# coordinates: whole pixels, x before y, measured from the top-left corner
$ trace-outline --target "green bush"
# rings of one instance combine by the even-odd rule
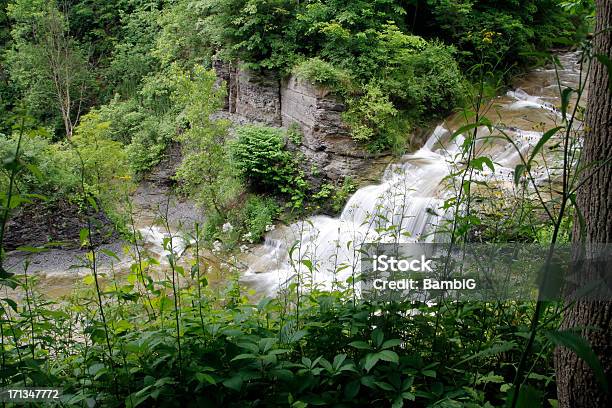
[[[336,67],[330,63],[317,57],[315,57],[303,61],[294,67],[293,72],[298,78],[326,87],[339,94],[344,94],[351,91],[352,86],[352,81],[350,73],[346,70]]]
[[[100,307],[96,300],[95,279],[91,274],[85,276],[80,291],[63,304],[50,302],[36,294],[34,306],[17,304],[15,316],[0,323],[12,336],[6,336],[3,358],[7,384],[15,388],[24,381],[35,386],[51,385],[62,389],[62,397],[69,407],[87,400],[103,406],[217,407],[276,406],[401,407],[503,407],[512,393],[513,370],[507,368],[519,360],[533,304],[514,302],[455,304],[448,308],[419,302],[367,302],[354,298],[350,291],[309,292],[298,297],[248,299],[235,280],[217,290],[207,285],[209,263],[204,268],[194,265],[191,276],[203,277],[172,292],[175,278],[184,282],[185,276],[172,270],[159,271],[161,278],[141,289],[132,283],[139,279],[134,265],[127,281],[101,282]],[[542,391],[529,394],[534,406],[544,406],[546,399],[555,403],[553,348],[545,336],[539,335],[527,363],[532,369],[524,387],[536,387]],[[16,345],[22,345],[40,361],[54,355],[53,371],[43,364],[31,364]],[[543,318],[542,330],[554,330],[560,318],[549,307]],[[100,317],[99,309],[105,311],[106,321]]]
[[[132,139],[126,150],[132,170],[138,175],[144,173],[149,170],[159,162],[168,144],[172,139],[176,132],[176,127],[172,120],[164,117],[160,118],[153,116],[144,116],[142,121],[138,126],[136,132],[132,134]]]
[[[364,87],[365,94],[359,98],[347,100],[349,108],[343,115],[343,118],[350,127],[352,137],[355,141],[371,145],[375,144],[378,138],[392,138],[397,135],[390,135],[394,130],[391,124],[394,118],[398,116],[398,111],[389,98],[376,83],[370,83]],[[389,146],[376,146],[385,148]]]
[[[298,168],[292,153],[285,148],[286,144],[284,132],[279,129],[262,126],[244,126],[236,129],[237,139],[230,147],[235,165],[243,177],[256,191],[287,195],[294,205],[299,207],[303,200],[307,186]]]
[[[242,218],[244,221],[246,233],[248,236],[248,241],[256,242],[260,240],[274,223],[274,220],[279,212],[278,204],[271,198],[252,195],[247,198],[247,199],[242,210]]]
[[[560,2],[555,0],[528,0],[520,3],[514,0],[501,0],[493,2],[488,0],[429,0],[424,4],[419,4],[419,10],[410,10],[410,14],[415,13],[419,17],[416,30],[442,39],[455,45],[460,50],[459,59],[464,67],[470,67],[475,64],[484,63],[501,71],[516,64],[522,65],[530,59],[524,52],[550,49],[559,40],[578,42],[580,33],[584,33],[584,18],[574,18],[562,8]]]
[[[357,48],[352,59],[338,60],[333,64],[317,57],[306,60],[293,69],[297,76],[330,88],[346,97],[348,108],[344,118],[351,128],[353,139],[368,146],[373,152],[389,149],[400,152],[405,145],[406,136],[412,125],[421,125],[446,114],[459,103],[462,93],[462,75],[454,58],[454,49],[437,42],[429,42],[421,37],[402,33],[394,23],[383,24],[378,30],[370,29],[362,34],[369,40]],[[352,76],[354,82],[362,85],[354,86],[349,80]]]
[[[23,137],[20,148],[20,159],[26,166],[35,167],[38,171],[22,171],[17,179],[18,187],[23,194],[41,194],[50,199],[62,197],[69,197],[75,194],[78,190],[80,180],[77,168],[76,156],[70,153],[65,144],[51,144],[49,133],[42,129],[30,132]],[[17,134],[9,138],[0,137],[0,159],[6,162],[14,156],[17,143]],[[4,172],[0,175],[2,191],[6,190],[8,183],[8,175]]]
[[[168,144],[175,135],[177,127],[175,121],[176,112],[158,113],[140,104],[134,99],[120,100],[118,94],[109,103],[93,110],[99,116],[100,120],[109,122],[108,135],[111,139],[120,142],[125,146],[131,169],[135,175],[140,175],[149,170],[159,162]]]
[[[119,196],[128,191],[129,185],[126,181],[131,178],[131,172],[128,163],[128,158],[121,143],[111,139],[110,122],[103,121],[95,111],[83,116],[80,124],[76,127],[71,143],[76,149],[80,156],[78,163],[78,175],[82,165],[86,184],[95,195],[115,204],[120,201]]]
[[[458,104],[462,94],[462,75],[452,54],[453,49],[440,43],[428,43],[421,51],[413,53],[398,53],[393,65],[385,70],[382,76],[381,86],[391,97],[396,103],[399,108],[404,110],[419,121],[430,119],[431,115],[439,117],[449,112]]]
[[[83,202],[83,188],[104,206],[105,210],[112,212],[119,201],[119,197],[125,194],[131,188],[130,177],[131,173],[128,164],[126,155],[121,144],[111,139],[110,122],[102,121],[98,113],[92,112],[83,116],[70,141],[51,143],[48,132],[41,129],[24,134],[20,148],[20,160],[25,166],[17,178],[17,186],[22,194],[39,194],[50,200],[63,199],[77,203]],[[14,156],[17,140],[17,136],[9,138],[0,138],[0,158],[5,160]],[[3,174],[0,178],[2,192],[6,189],[7,175]],[[80,185],[82,170],[84,175],[84,186]]]
[[[101,120],[110,122],[109,135],[114,140],[122,143],[127,146],[132,142],[134,133],[138,132],[143,123],[147,118],[146,114],[135,99],[121,100],[117,93],[109,103],[92,110],[92,112],[97,112]]]

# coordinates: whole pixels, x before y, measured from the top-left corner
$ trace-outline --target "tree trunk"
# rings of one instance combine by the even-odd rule
[[[588,85],[588,97],[586,117],[586,132],[582,156],[582,167],[590,163],[601,163],[612,158],[612,91],[609,87],[607,67],[595,59]],[[608,163],[595,172],[586,170],[581,177],[588,177],[577,193],[577,206],[585,220],[585,228],[582,232],[576,220],[574,231],[574,241],[588,243],[612,243],[612,164]],[[593,372],[587,364],[569,349],[560,348],[555,351],[555,362],[559,407],[567,408],[586,407],[612,407],[611,393],[604,390],[595,379]],[[612,332],[611,328],[612,302],[604,300],[596,301],[578,301],[564,316],[562,327],[566,329],[574,327],[590,327],[582,330],[582,336],[588,341],[599,358],[609,383],[612,387]],[[597,12],[595,34],[593,41],[594,53],[610,56],[612,48],[612,0],[597,0]],[[596,327],[600,330],[591,329]]]

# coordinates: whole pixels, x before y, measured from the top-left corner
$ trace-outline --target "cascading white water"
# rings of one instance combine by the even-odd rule
[[[413,153],[403,156],[399,162],[391,165],[386,169],[380,184],[362,187],[350,198],[339,217],[315,216],[286,227],[282,227],[268,234],[263,245],[253,250],[249,260],[250,267],[241,280],[259,292],[270,294],[291,280],[298,273],[306,272],[313,283],[329,287],[333,281],[342,282],[355,271],[359,271],[359,246],[366,242],[431,242],[445,239],[438,229],[443,219],[452,217],[452,206],[445,210],[443,206],[445,200],[454,194],[453,188],[458,188],[459,181],[448,176],[461,165],[460,150],[465,138],[461,135],[451,139],[452,132],[443,125],[439,125],[432,133],[422,148]],[[579,53],[568,53],[558,57],[564,66],[561,70],[540,69],[519,80],[519,87],[492,101],[493,110],[497,114],[496,120],[490,118],[517,146],[500,139],[482,139],[477,143],[478,155],[490,157],[494,164],[494,172],[486,166],[473,174],[476,180],[492,182],[501,189],[512,189],[514,168],[543,135],[539,124],[550,125],[559,121],[556,79],[557,73],[563,85],[577,87]],[[491,135],[488,128],[478,128],[478,137]],[[544,180],[547,174],[536,174],[536,180]]]
[[[178,256],[182,255],[187,246],[187,241],[180,233],[163,231],[159,226],[153,225],[152,226],[144,227],[137,229],[140,233],[143,242],[149,251],[156,255],[162,261],[167,261],[167,256],[171,254],[170,247],[172,248],[172,252]],[[171,238],[172,244],[163,242]]]

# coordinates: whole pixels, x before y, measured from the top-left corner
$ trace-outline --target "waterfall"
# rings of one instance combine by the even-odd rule
[[[453,217],[452,205],[444,205],[445,201],[454,195],[459,183],[456,177],[448,177],[461,166],[461,147],[465,140],[465,135],[452,136],[451,129],[441,123],[432,132],[423,146],[417,151],[406,155],[386,169],[380,183],[363,187],[350,197],[339,217],[335,218],[319,215],[277,229],[266,236],[264,244],[253,250],[253,261],[242,278],[243,282],[262,293],[271,294],[284,284],[291,281],[297,273],[306,273],[312,283],[329,288],[333,282],[343,282],[354,272],[359,272],[359,246],[366,242],[438,242],[446,238],[438,228]],[[494,172],[486,166],[473,174],[475,180],[492,183],[502,191],[514,189],[513,176],[514,168],[543,135],[534,123],[555,124],[560,114],[555,106],[557,89],[551,86],[556,75],[554,70],[539,69],[532,72],[529,78],[518,81],[521,85],[490,102],[498,116],[495,129],[478,128],[479,141],[475,144],[479,154],[489,157],[494,164]],[[558,71],[562,82],[575,85],[577,68],[578,53],[569,53],[560,57],[565,69]],[[515,146],[503,138],[487,139],[482,137],[501,132],[513,140]],[[536,172],[537,182],[543,181],[547,176]]]

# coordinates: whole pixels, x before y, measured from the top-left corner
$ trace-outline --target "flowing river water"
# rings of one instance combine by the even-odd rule
[[[379,184],[365,186],[355,192],[338,218],[317,215],[288,226],[280,226],[266,235],[264,244],[253,247],[239,258],[246,265],[240,280],[260,294],[271,294],[288,283],[298,274],[307,274],[309,283],[328,287],[334,282],[342,282],[359,268],[359,244],[377,240],[384,241],[405,242],[445,240],[439,226],[452,216],[452,210],[443,210],[443,203],[455,194],[456,182],[449,174],[461,166],[458,153],[464,140],[463,134],[451,139],[453,132],[466,123],[460,114],[455,114],[435,128],[426,142],[418,151],[405,155],[387,168]],[[579,52],[559,54],[562,68],[542,67],[515,79],[512,90],[491,100],[483,111],[496,128],[504,131],[524,155],[535,145],[544,131],[560,123],[560,115],[556,107],[560,104],[558,79],[562,86],[577,88],[580,77]],[[142,237],[142,246],[163,263],[168,252],[163,247],[164,238],[174,236],[175,251],[181,252],[185,241],[179,238],[181,224],[189,225],[196,221],[198,210],[189,202],[175,202],[168,207],[170,232],[155,220],[159,209],[168,203],[166,193],[151,185],[140,188],[135,198],[134,223]],[[30,272],[39,274],[40,290],[47,295],[54,297],[67,294],[88,270],[84,268],[69,268],[81,254],[78,250],[66,251],[55,249],[43,254],[32,254]],[[494,172],[485,166],[475,177],[492,182],[502,191],[511,192],[513,188],[513,170],[521,160],[516,148],[507,141],[492,138],[493,142],[478,142],[478,154],[490,157],[494,164]],[[101,270],[127,271],[134,257],[123,250],[124,242],[105,246],[119,255],[118,261],[101,254]],[[10,254],[6,262],[18,269],[25,259],[23,254]],[[478,128],[478,137],[490,135],[489,128]],[[538,174],[538,180],[545,181],[551,174]]]
[[[440,227],[452,216],[452,209],[443,209],[444,202],[455,194],[459,176],[449,177],[450,173],[461,167],[459,152],[464,141],[464,136],[451,137],[456,130],[467,122],[457,113],[435,128],[424,145],[416,152],[404,155],[400,160],[387,168],[380,183],[361,188],[350,198],[339,217],[317,216],[277,229],[266,236],[264,245],[254,249],[248,259],[249,267],[242,280],[259,292],[270,294],[286,285],[299,275],[303,282],[328,287],[335,282],[344,282],[354,272],[359,272],[359,246],[366,242],[428,242],[444,240],[445,236]],[[521,163],[519,152],[524,156],[540,139],[543,132],[556,126],[561,120],[560,113],[556,107],[560,105],[559,86],[577,88],[580,80],[579,52],[560,54],[561,68],[548,67],[536,69],[514,80],[513,88],[504,95],[494,98],[482,111],[494,126],[492,130],[483,126],[478,129],[477,155],[490,157],[494,165],[494,171],[485,166],[473,176],[494,186],[503,194],[513,194],[514,168]],[[552,176],[549,171],[540,171],[536,176],[536,183],[547,183]],[[515,145],[505,140],[486,137],[499,135],[502,131],[513,140]]]

